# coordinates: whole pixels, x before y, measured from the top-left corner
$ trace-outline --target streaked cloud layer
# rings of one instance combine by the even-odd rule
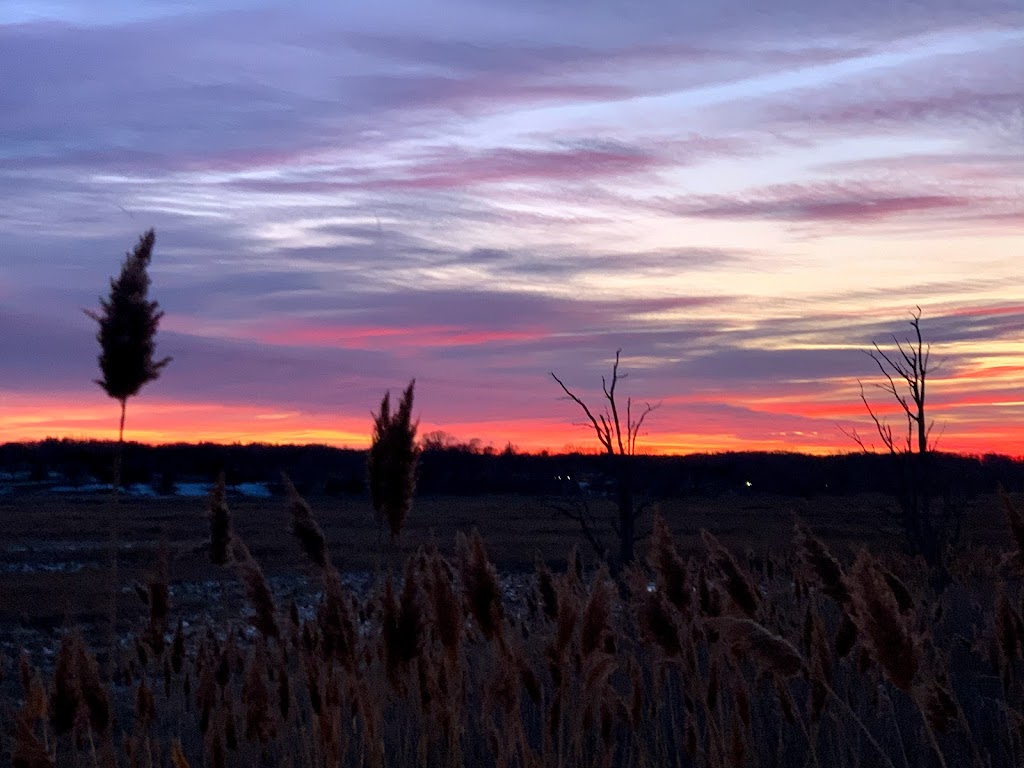
[[[641,442],[650,450],[780,449],[826,451],[852,447],[836,425],[866,429],[857,382],[875,370],[859,349],[908,330],[909,309],[919,304],[939,368],[930,394],[946,449],[1024,454],[1024,10],[1018,0],[866,2],[632,2],[433,0],[368,4],[245,2],[13,2],[0,9],[0,439],[110,435],[113,410],[94,384],[95,344],[85,315],[141,230],[157,228],[153,292],[166,311],[159,347],[176,360],[130,411],[129,432],[139,439],[314,441],[364,445],[374,402],[415,375],[424,428],[533,449],[593,442],[546,372],[593,397],[620,346],[630,395],[661,404]]]

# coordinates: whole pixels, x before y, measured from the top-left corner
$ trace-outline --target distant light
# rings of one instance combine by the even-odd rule
[[[751,481],[746,481],[745,484],[747,488],[752,487],[752,485]]]

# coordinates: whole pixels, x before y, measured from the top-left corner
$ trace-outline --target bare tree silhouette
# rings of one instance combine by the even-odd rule
[[[885,449],[894,456],[902,457],[902,477],[898,494],[902,527],[912,553],[923,555],[929,564],[940,569],[945,560],[948,545],[959,537],[961,515],[959,509],[946,497],[937,515],[933,513],[933,484],[931,454],[937,449],[938,439],[932,439],[934,420],[929,417],[926,401],[929,376],[939,368],[931,363],[931,344],[926,342],[921,328],[922,309],[918,305],[910,314],[911,336],[901,339],[892,335],[892,348],[887,351],[876,342],[872,342],[872,349],[864,351],[874,362],[883,379],[873,385],[897,403],[901,419],[905,421],[905,430],[899,432],[869,401],[862,381],[858,380],[861,400]],[[842,431],[868,453],[865,440],[856,429],[847,430],[841,427]]]
[[[632,472],[637,440],[645,419],[659,405],[647,403],[634,414],[632,398],[627,398],[623,415],[617,396],[617,384],[629,374],[619,372],[621,353],[621,348],[616,353],[610,382],[602,375],[602,389],[605,405],[596,415],[583,399],[574,393],[553,371],[549,373],[569,398],[581,408],[604,451],[613,461],[617,491],[617,510],[609,524],[618,539],[618,556],[612,564],[616,569],[627,565],[635,559],[635,545],[639,538],[636,532],[637,521],[645,510],[644,506],[635,504]],[[578,523],[584,536],[601,556],[608,557],[608,552],[601,539],[597,522],[584,501],[574,505],[557,505],[557,510]]]

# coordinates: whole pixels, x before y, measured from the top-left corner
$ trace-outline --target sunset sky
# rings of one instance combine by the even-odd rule
[[[597,445],[549,371],[595,403],[617,347],[623,349],[623,395],[660,404],[639,441],[641,451],[791,450],[829,452],[854,449],[839,427],[871,434],[856,383],[878,380],[864,346],[909,332],[910,309],[919,304],[938,368],[928,397],[943,450],[1024,454],[1024,4],[1019,0],[453,0],[262,2],[219,0],[4,0],[0,10],[0,442],[55,437],[116,437],[117,407],[97,385],[95,324],[87,317],[142,230],[156,228],[152,295],[165,311],[157,351],[175,361],[128,406],[128,437],[141,441],[318,442],[361,447],[368,443],[371,409],[416,376],[420,428],[532,451]],[[892,412],[882,393],[868,389],[881,411]]]

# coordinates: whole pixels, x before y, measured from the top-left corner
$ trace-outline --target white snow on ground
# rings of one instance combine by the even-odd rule
[[[212,487],[210,483],[177,483],[175,495],[179,496],[192,498],[201,497],[205,497],[209,495]]]
[[[272,495],[268,486],[264,483],[241,483],[233,487],[235,491],[244,496],[258,498],[270,498]]]
[[[206,497],[211,493],[212,483],[176,483],[174,495],[181,497],[190,498]],[[272,494],[267,483],[241,483],[228,489],[230,491],[246,497],[257,498],[271,498]],[[112,489],[109,484],[92,483],[75,486],[53,486],[50,491],[56,493],[89,493],[108,492]],[[125,489],[126,493],[133,496],[154,498],[160,495],[153,487],[147,484],[137,483],[129,486]],[[0,485],[0,496],[11,492],[12,488],[6,485]]]

